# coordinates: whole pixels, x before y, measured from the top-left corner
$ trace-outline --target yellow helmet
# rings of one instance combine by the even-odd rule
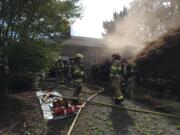
[[[75,58],[80,58],[80,59],[85,57],[81,54],[79,53],[77,53],[76,55],[75,53]]]

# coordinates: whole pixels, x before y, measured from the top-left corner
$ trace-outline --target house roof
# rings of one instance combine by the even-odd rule
[[[76,36],[72,36],[69,40],[65,42],[65,45],[74,45],[79,46],[94,47],[100,47],[101,48],[102,47],[106,47],[105,43],[103,39],[94,38],[84,37]]]

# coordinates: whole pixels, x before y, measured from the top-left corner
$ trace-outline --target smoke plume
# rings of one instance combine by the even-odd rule
[[[111,34],[107,34],[104,39],[108,47],[108,51],[111,53],[112,52],[118,52],[122,55],[128,57],[132,57],[134,56],[146,46],[146,42],[148,42],[156,39],[164,33],[173,28],[180,27],[180,1],[178,0],[134,0],[131,4],[130,8],[129,9],[128,14],[124,19],[119,22],[116,22],[115,31]]]

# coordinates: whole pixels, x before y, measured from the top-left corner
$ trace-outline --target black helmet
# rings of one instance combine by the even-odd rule
[[[120,57],[119,53],[115,53],[113,54],[112,55],[113,59],[121,59],[121,55]]]

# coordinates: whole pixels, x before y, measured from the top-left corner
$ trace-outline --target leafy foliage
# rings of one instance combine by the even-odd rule
[[[129,46],[133,48],[134,49],[128,49],[130,50],[130,54],[132,54],[136,55],[138,51],[142,49],[144,47],[144,43],[147,42],[151,41],[156,39],[166,32],[173,28],[177,28],[180,27],[180,1],[178,0],[150,0],[152,1],[146,0],[133,0],[128,10],[128,14],[125,13],[124,15],[119,13],[121,19],[114,19],[108,23],[104,23],[105,32],[106,32],[108,36],[104,37],[107,41],[109,45],[114,46],[120,47],[120,51],[123,52],[122,50],[126,50]]]
[[[91,79],[92,80],[95,82],[92,82],[98,84],[100,81],[101,85],[103,82],[106,83],[109,81],[109,75],[110,69],[109,71],[111,64],[109,60],[105,60],[104,62],[99,65],[93,65],[91,69],[91,77],[90,75]]]
[[[5,42],[9,42],[11,40],[16,40],[39,39],[52,38],[57,36],[62,37],[67,37],[67,33],[69,33],[70,29],[70,19],[72,20],[74,18],[79,17],[80,13],[79,10],[81,9],[75,4],[79,1],[75,0],[62,1],[56,0],[29,0],[25,1],[21,0],[16,1],[12,0],[4,0],[0,2],[0,20],[1,26],[0,33],[1,37],[0,38],[1,44],[2,46]]]
[[[25,1],[21,0],[16,1],[12,0],[4,0],[0,2],[0,46],[5,47],[3,54],[8,56],[10,67],[11,72],[26,72],[24,71],[36,72],[42,68],[46,68],[51,65],[54,60],[52,60],[56,54],[52,48],[56,48],[53,43],[50,47],[45,43],[52,43],[49,41],[53,41],[58,38],[60,41],[65,38],[69,36],[68,34],[70,30],[70,23],[74,18],[79,17],[80,13],[80,7],[76,4],[79,0],[70,0],[66,1],[56,0],[29,0]]]
[[[19,73],[25,73],[26,71],[31,72],[39,72],[40,69],[46,69],[52,65],[55,60],[57,56],[57,53],[53,51],[49,48],[45,47],[45,45],[41,42],[34,42],[32,43],[26,43],[26,45],[22,44],[16,44],[10,45],[4,48],[4,52],[7,57],[8,55],[9,61],[9,65],[11,74],[12,73],[14,72]]]
[[[179,57],[180,59],[180,45],[179,47],[180,39],[180,29],[175,29],[177,30],[172,30],[168,32],[162,36],[158,39],[152,42],[148,43],[147,47],[142,50],[138,55],[135,60],[136,64],[136,67],[142,72],[148,73],[150,75],[154,77],[156,76],[163,77],[171,79],[180,77],[180,73],[179,72],[180,66],[178,60]]]
[[[9,76],[14,76],[20,74],[26,74],[38,72],[42,69],[48,70],[52,65],[55,61],[59,53],[59,49],[56,43],[60,44],[62,41],[70,36],[70,25],[76,18],[80,16],[80,8],[78,4],[77,4],[79,0],[1,0],[0,3],[0,55],[8,56],[8,60],[10,72]],[[5,77],[1,76],[0,81],[4,78]]]
[[[116,24],[122,22],[124,18],[128,15],[128,10],[125,6],[123,9],[123,10],[118,13],[119,12],[114,12],[113,15],[113,19],[110,21],[105,21],[103,22],[103,26],[105,30],[105,33],[103,34],[104,36],[110,34],[111,34],[115,31],[116,27]]]
[[[134,61],[136,65],[136,69],[138,80],[143,82],[140,83],[142,87],[142,83],[146,87],[153,87],[153,90],[151,90],[151,93],[158,93],[159,97],[166,96],[168,96],[164,98],[168,98],[179,99],[180,91],[179,93],[180,81],[180,65],[178,59],[179,61],[180,55],[180,45],[179,47],[180,39],[180,28],[178,29],[169,31],[158,39],[152,42],[148,43],[147,47],[142,50],[139,54]],[[146,91],[147,93],[147,88]]]
[[[136,22],[138,23],[137,28],[137,30],[135,34],[137,34],[139,38],[142,37],[146,37],[145,39],[141,39],[141,40],[146,41],[149,39],[149,40],[153,40],[160,36],[164,33],[170,30],[170,29],[179,27],[180,21],[180,1],[178,0],[150,0],[152,1],[147,0],[141,1],[143,0],[134,0],[131,5],[131,7],[129,11],[131,16],[134,16],[134,22]]]

